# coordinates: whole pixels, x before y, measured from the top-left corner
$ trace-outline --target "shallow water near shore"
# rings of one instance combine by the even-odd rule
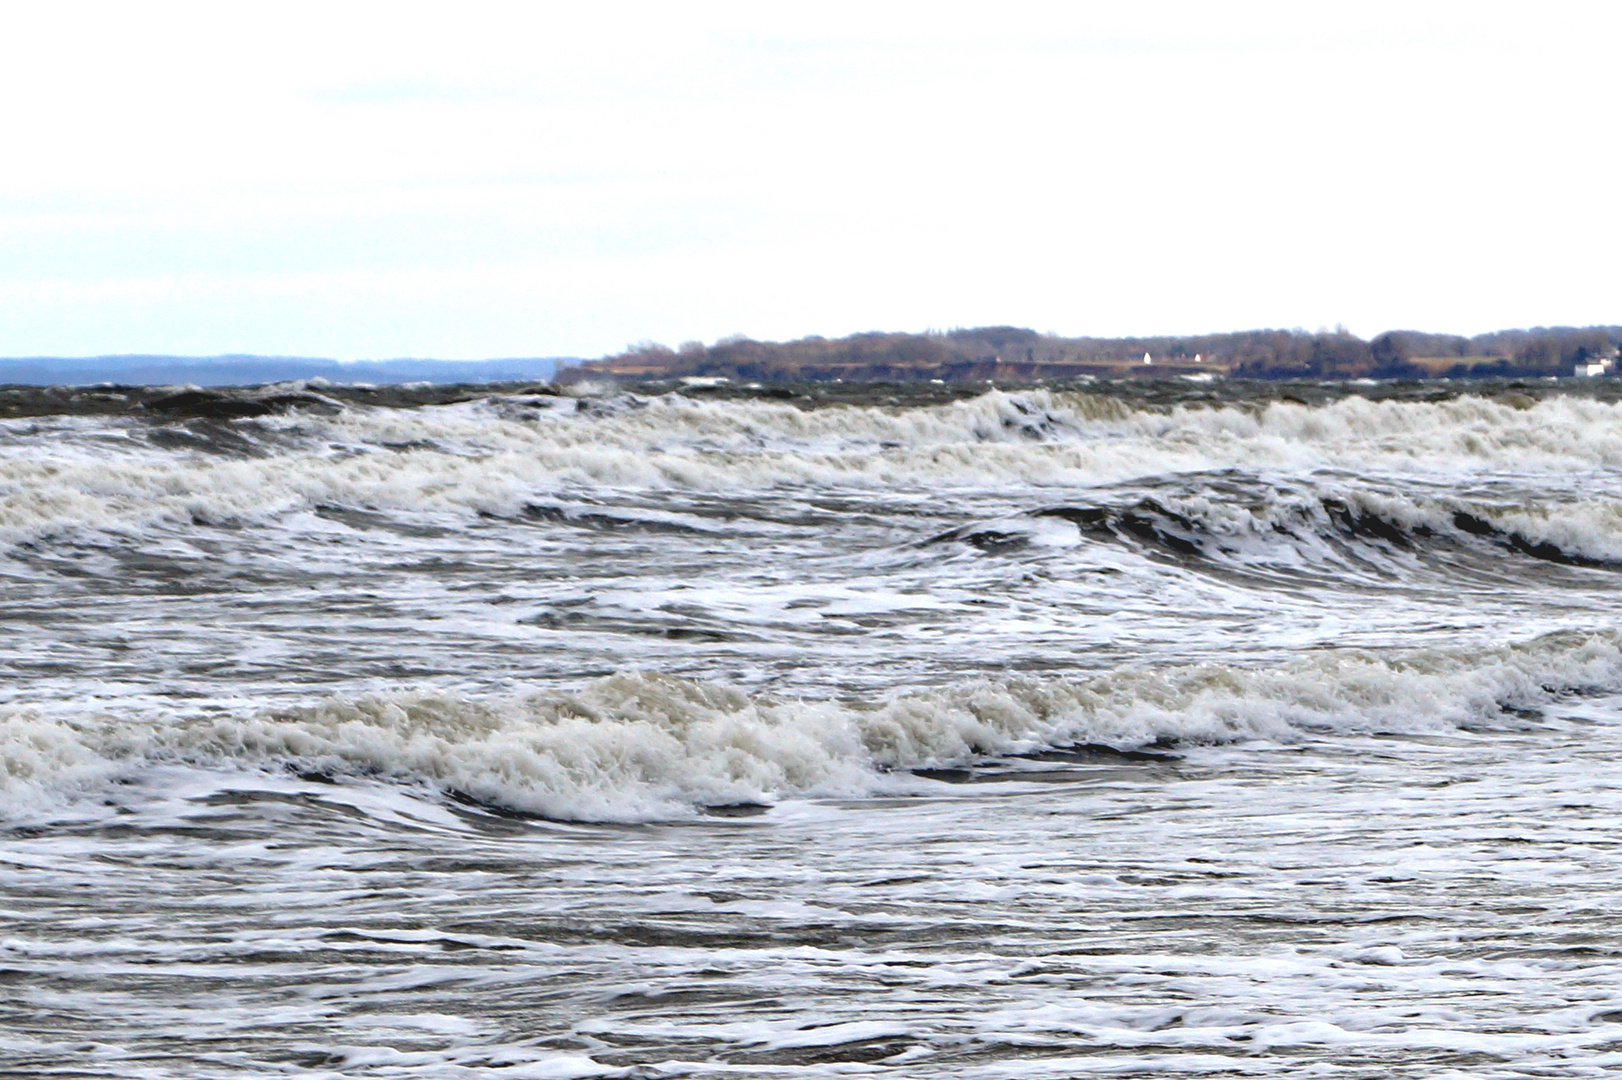
[[[141,1077],[1055,1075],[1607,1076],[1622,1064],[1622,940],[1607,912],[1622,875],[1613,829],[1622,774],[1622,413],[1608,379],[1577,384],[1348,386],[1188,383],[1030,388],[508,388],[384,396],[302,385],[220,395],[128,390],[28,391],[0,422],[0,760],[1,1068],[31,1074]]]

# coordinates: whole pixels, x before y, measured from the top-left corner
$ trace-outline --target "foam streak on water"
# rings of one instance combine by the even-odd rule
[[[0,420],[0,1072],[126,1077],[1039,1076],[1106,1074],[1412,1076],[1610,1075],[1622,1065],[1621,941],[1608,914],[1622,871],[1612,834],[1622,778],[1622,408],[1589,386],[1345,392],[1215,384],[1172,394],[1152,388],[947,392],[497,394],[381,405],[285,387],[252,408],[186,399],[191,414],[106,406]]]

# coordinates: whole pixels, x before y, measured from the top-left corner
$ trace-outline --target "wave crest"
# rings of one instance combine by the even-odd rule
[[[279,769],[388,780],[557,819],[631,822],[687,815],[706,805],[768,802],[803,795],[861,795],[893,786],[896,771],[961,766],[992,758],[1088,744],[1130,749],[1153,745],[1299,739],[1315,733],[1436,732],[1492,721],[1576,689],[1622,690],[1622,633],[1556,634],[1486,650],[1419,650],[1395,655],[1337,649],[1271,669],[1209,664],[1167,669],[1127,668],[1071,679],[989,679],[855,703],[793,700],[658,674],[624,672],[567,692],[548,690],[484,699],[425,689],[326,699],[299,709],[181,721],[82,717],[69,721],[22,709],[0,716],[0,788],[13,810],[54,791],[95,789],[113,778],[166,762],[216,768]]]
[[[1068,522],[1083,537],[1164,553],[1175,558],[1239,561],[1343,561],[1375,554],[1461,548],[1519,554],[1557,564],[1622,569],[1622,504],[1612,499],[1516,504],[1474,502],[1453,498],[1421,498],[1352,488],[1315,493],[1299,484],[1283,492],[1257,480],[1223,476],[1191,491],[1185,478],[1181,490],[1170,489],[1123,504],[1065,504],[1033,510],[1016,517],[961,526],[923,541],[925,545],[959,541],[993,552],[1018,550],[1037,540],[1056,542],[1046,523]]]
[[[0,530],[19,540],[48,529],[140,527],[151,523],[259,519],[326,506],[461,516],[485,512],[510,515],[547,494],[580,489],[759,491],[786,485],[928,492],[963,486],[1090,486],[1129,479],[1239,468],[1252,471],[1336,469],[1450,476],[1492,472],[1559,477],[1622,465],[1622,407],[1576,398],[1551,398],[1528,408],[1466,396],[1444,402],[1377,402],[1354,397],[1315,407],[1279,402],[1156,409],[1105,396],[1037,390],[1015,393],[996,391],[955,403],[912,408],[840,405],[807,410],[766,401],[697,401],[678,395],[579,409],[574,398],[546,399],[545,409],[500,398],[410,410],[346,407],[341,414],[254,418],[214,426],[256,446],[246,457],[188,450],[176,442],[162,446],[83,423],[0,441]]]

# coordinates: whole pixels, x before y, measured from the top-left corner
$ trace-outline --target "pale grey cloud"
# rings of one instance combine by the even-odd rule
[[[0,46],[0,131],[12,166],[0,171],[0,354],[244,350],[348,356],[600,353],[628,342],[1008,322],[1095,334],[1345,323],[1365,333],[1401,324],[1471,332],[1508,324],[1617,321],[1616,79],[1609,45],[1622,22],[1611,5],[1378,4],[680,5],[277,5],[56,6],[17,13]]]

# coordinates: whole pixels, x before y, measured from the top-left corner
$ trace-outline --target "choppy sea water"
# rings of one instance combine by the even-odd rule
[[[1622,806],[1622,412],[1608,383],[1347,388],[1175,384],[1019,390],[520,390],[375,398],[313,386],[238,395],[253,407],[127,391],[12,393],[0,406],[0,964],[0,1073],[100,1077],[1225,1076],[1603,1076],[1622,1070],[1622,843],[1614,829]]]

